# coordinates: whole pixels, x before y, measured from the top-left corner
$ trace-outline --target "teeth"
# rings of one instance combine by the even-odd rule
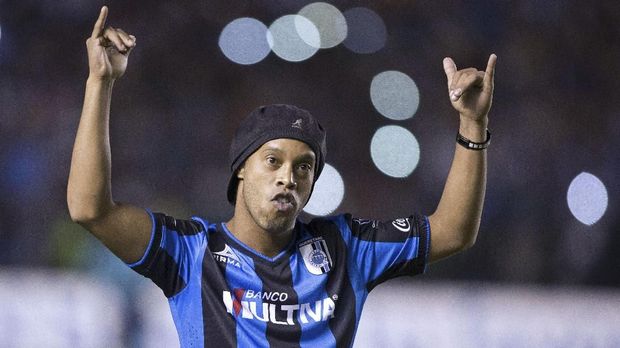
[[[276,200],[280,203],[289,203],[290,201],[290,200],[284,197],[280,197]]]

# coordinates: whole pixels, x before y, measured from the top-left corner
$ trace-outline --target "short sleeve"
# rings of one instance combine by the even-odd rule
[[[385,221],[355,218],[347,214],[345,219],[350,231],[348,244],[349,254],[353,257],[361,275],[364,280],[369,291],[386,280],[405,275],[413,276],[425,272],[427,266],[430,247],[430,226],[427,216],[415,214],[408,217]]]
[[[176,219],[161,213],[148,212],[152,220],[151,239],[143,257],[139,261],[127,265],[138,273],[152,280],[156,285],[162,289],[166,297],[172,297],[184,289],[187,284],[193,268],[197,261],[197,257],[205,243],[205,231],[203,225],[196,221]]]

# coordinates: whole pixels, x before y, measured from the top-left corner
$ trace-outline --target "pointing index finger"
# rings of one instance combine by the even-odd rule
[[[91,36],[93,39],[98,37],[102,35],[106,20],[108,12],[108,10],[107,6],[103,6],[101,9],[100,14],[94,26],[93,31]]]

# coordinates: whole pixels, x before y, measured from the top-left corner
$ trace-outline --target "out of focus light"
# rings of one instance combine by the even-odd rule
[[[387,36],[387,31],[384,23],[380,16],[371,10],[366,8],[358,7],[347,10],[344,13],[348,27],[348,34],[343,43],[347,48],[356,53],[364,54],[373,53],[384,47]]]
[[[572,180],[569,186],[567,194],[567,201],[570,210],[577,220],[587,225],[592,225],[598,221],[604,214],[607,208],[608,202],[608,196],[606,188],[602,181],[590,173],[582,172]]]
[[[419,103],[419,91],[414,81],[407,75],[401,72],[395,71],[385,71],[375,76],[372,81],[370,89],[371,100],[377,111],[386,117],[395,120],[402,120],[410,118],[414,115],[417,110]]]
[[[326,163],[320,176],[316,183],[311,197],[304,209],[305,212],[317,216],[324,216],[329,214],[336,210],[343,200],[344,194],[344,183],[342,178],[338,171],[332,166]]]
[[[305,17],[298,15],[286,15],[273,22],[269,29],[271,36],[273,52],[282,59],[293,62],[297,62],[305,60],[309,58],[315,54],[320,46],[320,39],[319,32],[315,25]]]
[[[312,42],[305,42],[312,46],[325,49],[333,47],[341,43],[347,37],[347,24],[344,16],[335,6],[322,2],[317,2],[308,5],[301,9],[298,14],[312,22],[318,30],[320,37],[320,41],[319,46],[313,46]],[[303,35],[301,39],[306,39]]]
[[[222,31],[219,38],[219,47],[227,58],[236,63],[245,65],[254,64],[264,59],[269,53],[271,49],[268,39],[268,29],[263,23],[253,18],[244,17],[236,19],[228,24]]]
[[[385,174],[392,177],[401,178],[406,177],[411,174],[418,164],[420,156],[420,150],[419,145],[414,135],[406,129],[399,126],[390,125],[379,128],[372,137],[370,149],[372,159],[377,168]]]

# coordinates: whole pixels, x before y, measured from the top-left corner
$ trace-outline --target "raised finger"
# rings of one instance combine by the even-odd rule
[[[127,48],[128,47],[124,44],[122,38],[121,40],[119,33],[113,28],[109,27],[105,29],[104,34],[104,38],[112,42],[119,52],[126,52]]]
[[[495,54],[491,54],[488,61],[484,76],[484,86],[487,87],[492,87],[494,79],[495,69],[496,64],[497,60],[497,56]]]
[[[443,61],[443,65],[444,69],[447,79],[448,86],[450,86],[455,73],[456,73],[457,69],[455,62],[450,57],[446,57]]]
[[[107,6],[103,6],[100,11],[99,17],[98,18],[94,26],[91,36],[94,39],[102,35],[106,20],[108,12],[108,10]]]

